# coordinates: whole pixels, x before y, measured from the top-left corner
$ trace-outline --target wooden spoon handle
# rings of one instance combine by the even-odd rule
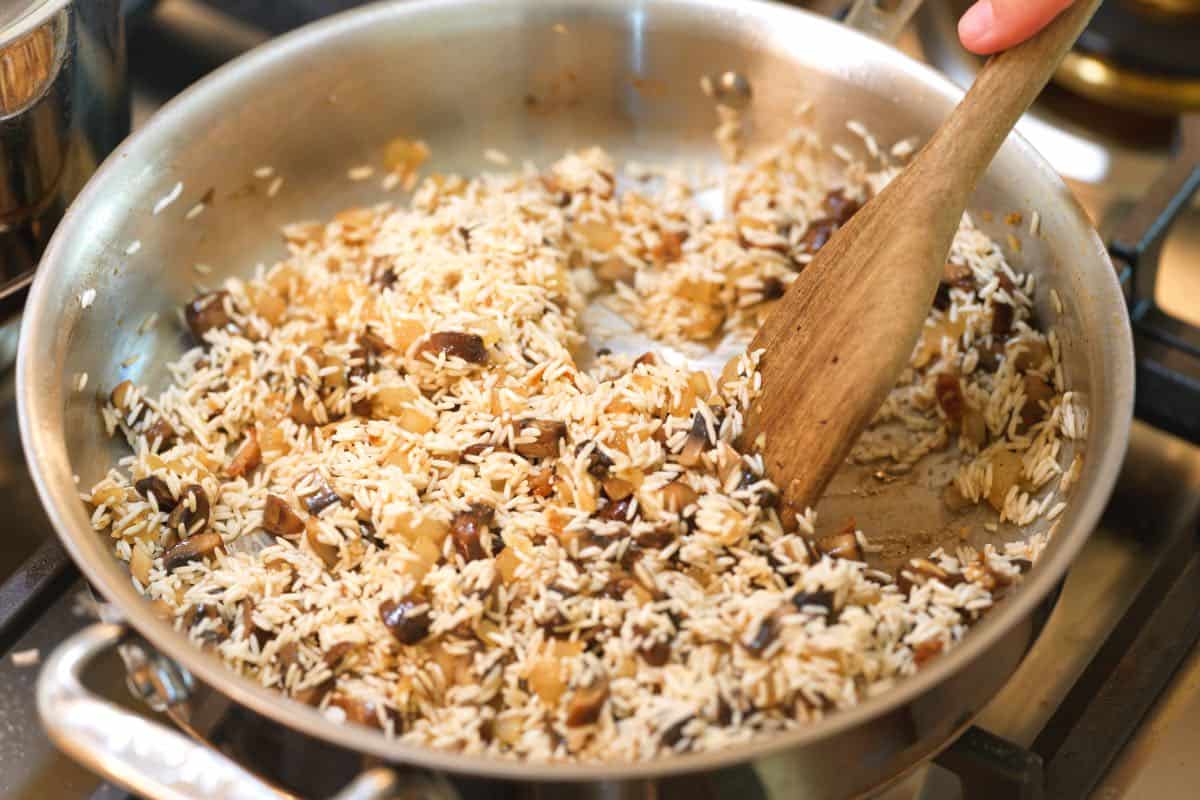
[[[963,205],[1010,131],[1051,78],[1062,59],[1091,19],[1103,0],[1077,0],[1043,30],[1027,41],[990,58],[981,70],[964,98],[914,161],[927,161],[937,164],[940,173],[953,178],[953,184],[945,187],[954,190],[954,196],[963,195]],[[965,183],[962,178],[969,175],[974,177]]]

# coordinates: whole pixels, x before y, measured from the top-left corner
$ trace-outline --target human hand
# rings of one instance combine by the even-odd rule
[[[1071,4],[1072,0],[978,0],[963,14],[958,24],[958,33],[963,46],[970,51],[980,55],[987,55],[1006,49],[1026,40],[1046,26],[1063,10]]]

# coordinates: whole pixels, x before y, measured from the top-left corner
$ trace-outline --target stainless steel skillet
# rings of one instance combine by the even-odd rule
[[[400,744],[366,728],[334,724],[317,712],[236,676],[154,616],[103,539],[92,532],[77,492],[104,473],[116,453],[102,432],[92,391],[129,377],[154,387],[166,382],[165,363],[185,346],[172,312],[193,294],[196,262],[213,266],[208,284],[279,257],[278,226],[381,198],[377,183],[347,181],[348,167],[378,162],[383,144],[399,134],[423,138],[434,146],[430,169],[472,172],[489,167],[482,154],[487,146],[544,164],[569,147],[595,143],[637,161],[717,160],[713,101],[698,89],[700,76],[733,70],[749,78],[754,94],[746,110],[755,141],[767,142],[783,133],[799,100],[810,100],[825,141],[858,147],[844,123],[859,119],[884,143],[932,132],[960,95],[948,82],[898,52],[835,23],[783,6],[731,0],[419,0],[365,8],[310,26],[253,52],[192,87],[113,154],[67,214],[48,249],[26,307],[18,366],[23,439],[33,475],[53,523],[76,561],[124,621],[87,630],[50,659],[41,685],[42,709],[52,736],[77,757],[145,796],[211,797],[204,780],[222,779],[222,796],[260,796],[265,787],[210,752],[191,781],[170,768],[194,746],[142,724],[114,739],[111,729],[136,723],[84,693],[74,677],[99,650],[117,643],[126,625],[210,688],[287,728],[344,749],[438,770],[537,781],[629,781],[770,757],[811,797],[846,796],[878,785],[932,754],[969,721],[1009,676],[1036,635],[1031,613],[1059,581],[1100,514],[1119,468],[1130,421],[1133,367],[1128,320],[1112,266],[1085,215],[1049,166],[1020,138],[1010,136],[980,187],[971,208],[995,212],[988,232],[1005,239],[1004,213],[1039,210],[1042,233],[1024,240],[1019,264],[1040,274],[1037,302],[1043,319],[1055,319],[1048,291],[1057,290],[1065,308],[1058,324],[1068,382],[1086,398],[1091,422],[1083,472],[1050,548],[1025,582],[956,648],[892,691],[810,727],[717,752],[679,755],[639,764],[532,764],[442,752]],[[898,518],[921,501],[904,495],[879,514]],[[154,206],[182,182],[179,199],[155,215]],[[212,189],[211,199],[198,217],[186,213]],[[258,179],[253,172],[266,164],[281,181]],[[78,375],[87,372],[89,391],[75,391]],[[161,323],[143,332],[142,322],[155,312]],[[91,290],[96,298],[85,310],[80,299]]]

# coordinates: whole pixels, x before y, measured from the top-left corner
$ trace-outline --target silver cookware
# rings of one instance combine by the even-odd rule
[[[172,313],[194,293],[196,262],[213,266],[209,284],[280,257],[279,226],[381,198],[376,183],[347,181],[348,167],[379,162],[382,146],[395,136],[422,137],[434,150],[429,170],[474,172],[488,167],[482,152],[489,146],[544,164],[571,146],[599,143],[619,158],[717,161],[714,101],[699,89],[700,76],[735,72],[753,87],[746,109],[753,141],[770,141],[790,126],[797,101],[812,101],[815,123],[827,142],[859,146],[844,124],[859,119],[885,144],[933,131],[962,94],[947,81],[884,43],[800,10],[743,0],[417,0],[369,7],[328,19],[278,39],[217,71],[171,102],[109,159],[64,217],[44,257],[26,307],[17,369],[22,435],[34,479],[58,534],[91,583],[110,602],[114,620],[84,631],[48,659],[39,691],[43,720],[55,741],[88,766],[144,795],[159,797],[258,797],[271,790],[225,758],[90,695],[78,679],[91,657],[136,635],[142,689],[169,705],[183,702],[193,681],[306,738],[394,764],[519,781],[596,782],[628,788],[661,776],[743,762],[770,763],[808,797],[847,797],[892,780],[952,740],[1005,682],[1037,635],[1033,612],[1051,594],[1098,519],[1121,464],[1131,416],[1133,368],[1128,316],[1112,265],[1086,216],[1051,167],[1020,136],[1009,136],[973,199],[972,210],[994,212],[983,228],[1003,242],[1008,210],[1040,211],[1040,236],[1025,238],[1019,264],[1038,273],[1037,309],[1044,320],[1056,319],[1049,291],[1056,290],[1065,308],[1057,322],[1067,380],[1084,397],[1091,418],[1083,471],[1051,544],[1027,578],[954,649],[887,693],[801,729],[712,752],[673,755],[644,763],[533,764],[414,747],[360,726],[335,724],[318,712],[236,675],[153,614],[103,537],[93,532],[77,492],[103,475],[118,451],[103,434],[94,394],[127,378],[158,388],[168,379],[163,365],[186,345]],[[253,173],[266,164],[283,180],[274,193]],[[178,199],[155,215],[155,206],[181,183]],[[189,220],[187,211],[207,196],[204,212]],[[87,391],[75,391],[80,373],[89,375]],[[162,319],[148,330],[141,323],[154,312]],[[96,299],[86,310],[79,299],[91,291]]]

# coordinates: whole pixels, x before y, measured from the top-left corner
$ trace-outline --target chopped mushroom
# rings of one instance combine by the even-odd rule
[[[339,708],[344,712],[346,721],[356,724],[381,729],[376,705],[370,701],[337,693],[329,701],[328,706]]]
[[[835,189],[827,193],[824,201],[824,205],[831,218],[842,225],[846,222],[862,207],[857,201],[846,197],[844,190],[840,189]]]
[[[525,419],[518,423],[514,445],[515,452],[527,458],[544,458],[557,456],[559,451],[559,442],[566,437],[567,427],[565,423],[553,420]],[[533,441],[525,441],[530,435],[532,429]]]
[[[566,726],[571,727],[580,727],[593,724],[599,719],[604,705],[609,697],[609,682],[606,676],[601,675],[594,677],[590,683],[577,689],[568,702],[566,716]]]
[[[694,415],[691,427],[682,449],[677,459],[679,463],[686,467],[693,467],[700,463],[702,453],[714,444],[710,439],[708,433],[708,427],[705,416],[701,411],[697,410]],[[714,427],[720,428],[719,419]]]
[[[131,380],[125,379],[115,386],[110,395],[110,401],[114,408],[123,413],[127,412],[131,405],[132,396],[134,392],[135,388]]]
[[[338,562],[338,548],[319,539],[320,529],[318,521],[311,518],[306,523],[306,540],[310,548],[321,560],[327,568],[333,568]]]
[[[263,514],[263,529],[273,535],[286,538],[296,536],[305,530],[304,520],[288,505],[287,501],[274,494],[268,494]]]
[[[780,631],[780,621],[777,613],[773,613],[764,618],[750,639],[741,643],[745,650],[755,656],[761,656],[772,643],[778,638]]]
[[[211,554],[222,545],[222,539],[218,533],[209,532],[195,535],[177,544],[166,552],[163,558],[164,568],[168,571],[172,571],[185,564],[199,559]]]
[[[178,436],[175,429],[167,419],[159,415],[143,430],[143,434],[154,450],[161,450],[170,446]]]
[[[185,317],[189,330],[197,342],[205,343],[205,334],[214,329],[225,328],[232,325],[232,321],[225,308],[225,302],[230,294],[224,290],[203,293],[195,298],[185,306]]]
[[[318,516],[325,510],[331,506],[342,502],[341,498],[333,489],[325,479],[317,473],[311,473],[320,478],[320,482],[314,490],[306,494],[302,498],[306,508],[311,515]]]
[[[431,624],[431,619],[428,605],[415,603],[408,600],[384,600],[379,607],[380,619],[388,630],[402,645],[415,645],[428,635]]]
[[[1023,428],[1031,427],[1044,419],[1046,412],[1044,405],[1054,398],[1054,389],[1044,378],[1035,374],[1026,374],[1023,381],[1025,400],[1020,411],[1020,417]]]
[[[300,702],[313,707],[319,706],[325,697],[334,687],[335,683],[335,679],[331,676],[314,685],[299,689],[293,693],[293,697]]]
[[[588,474],[597,479],[602,480],[608,476],[611,468],[613,465],[613,461],[597,442],[588,456],[588,463],[587,470]],[[582,443],[576,447],[576,455],[580,454],[587,443]]]
[[[418,356],[428,353],[443,353],[450,357],[456,357],[473,364],[485,364],[488,359],[487,351],[482,337],[475,334],[449,331],[432,333],[417,349]]]
[[[191,536],[206,528],[210,518],[210,501],[204,489],[197,484],[190,484],[185,487],[177,505],[173,509],[167,520],[167,527],[174,532],[178,532],[182,524],[185,536]]]
[[[494,509],[485,503],[472,503],[468,509],[455,515],[451,523],[451,532],[457,552],[466,560],[471,561],[481,559],[487,555],[483,547],[482,536],[494,519]]]
[[[258,442],[256,431],[252,428],[247,432],[247,438],[234,456],[226,469],[226,474],[230,477],[237,477],[242,476],[251,471],[261,464],[261,449]]]
[[[863,561],[864,557],[855,532],[854,523],[850,522],[845,529],[838,533],[821,537],[815,540],[815,546],[818,553],[836,558],[847,559],[857,561]]]
[[[951,430],[957,431],[961,428],[965,406],[965,400],[959,379],[956,375],[941,373],[936,376],[935,391],[937,402],[946,416]]]
[[[634,499],[629,495],[624,498],[611,501],[596,513],[596,517],[601,520],[625,522],[628,521],[629,511]]]
[[[802,612],[817,608],[823,609],[827,622],[832,621],[834,610],[834,594],[828,590],[820,589],[810,592],[801,590],[792,596],[791,603],[795,609]]]
[[[1014,319],[1014,310],[1013,306],[1007,303],[999,302],[993,303],[993,316],[991,326],[991,334],[996,339],[1003,340],[1011,333]]]
[[[638,653],[647,664],[654,667],[660,667],[665,665],[669,661],[671,653],[670,643],[662,639],[657,638],[639,648]]]
[[[159,512],[170,512],[176,505],[176,501],[165,481],[158,476],[150,475],[135,482],[134,486],[138,493],[147,499],[153,498]]]

